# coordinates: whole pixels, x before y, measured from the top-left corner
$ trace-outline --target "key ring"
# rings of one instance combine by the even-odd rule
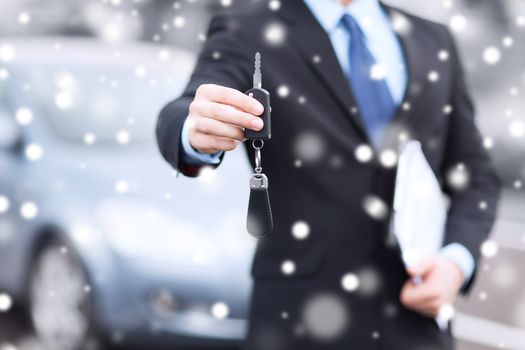
[[[264,141],[262,140],[253,140],[252,143],[252,145],[255,150],[255,166],[256,164],[255,171],[257,174],[261,173],[262,169],[261,162],[262,164],[261,154],[261,150],[264,145]],[[260,146],[256,146],[256,141],[260,141],[261,142]]]

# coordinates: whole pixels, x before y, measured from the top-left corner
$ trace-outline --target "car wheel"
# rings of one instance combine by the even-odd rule
[[[97,348],[93,330],[93,314],[90,285],[87,276],[79,258],[71,248],[58,240],[54,239],[47,242],[40,247],[33,264],[29,282],[29,312],[36,334],[46,347],[55,350],[76,350]]]

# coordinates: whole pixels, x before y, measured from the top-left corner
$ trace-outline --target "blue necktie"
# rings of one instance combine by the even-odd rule
[[[363,34],[356,21],[352,16],[345,14],[342,19],[342,23],[350,35],[349,60],[350,58],[350,73],[349,78],[353,94],[357,101],[359,110],[371,141],[376,148],[380,148],[386,127],[393,117],[396,109],[392,96],[384,78],[375,76],[374,80],[371,75],[373,67],[381,72],[381,67],[375,66],[376,62],[372,55],[366,46]]]

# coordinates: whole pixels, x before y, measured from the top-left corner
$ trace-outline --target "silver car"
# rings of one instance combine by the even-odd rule
[[[159,109],[181,92],[194,63],[194,57],[184,51],[147,44],[107,44],[91,40],[49,38],[45,39],[7,39],[7,61],[0,68],[0,292],[27,308],[38,336],[52,350],[73,350],[92,347],[109,340],[120,344],[169,345],[183,344],[216,345],[236,344],[244,337],[251,281],[248,274],[255,244],[244,229],[249,167],[242,150],[230,153],[218,171],[204,169],[197,180],[178,176],[161,158],[154,142],[154,127]]]

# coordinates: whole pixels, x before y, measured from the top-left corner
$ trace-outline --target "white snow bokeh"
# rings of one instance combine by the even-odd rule
[[[15,47],[8,43],[7,43],[0,45],[0,62],[11,62],[15,58],[16,52]]]
[[[297,221],[292,225],[292,229],[291,229],[293,237],[298,240],[302,240],[307,239],[310,233],[310,227],[307,222],[303,221]]]
[[[230,312],[229,307],[226,303],[220,301],[215,303],[214,303],[211,308],[211,313],[214,318],[219,319],[224,319],[228,317]]]
[[[9,210],[10,206],[10,203],[9,198],[3,195],[0,195],[0,214],[4,214],[5,213]]]
[[[357,290],[359,286],[359,278],[356,274],[352,273],[348,273],[344,275],[343,276],[341,280],[341,285],[343,289],[344,290],[348,292],[353,292]]]
[[[468,23],[466,17],[461,14],[455,14],[450,18],[449,22],[449,26],[452,31],[456,33],[460,33],[464,31],[467,27]]]
[[[386,149],[381,152],[380,157],[380,161],[381,165],[387,168],[391,168],[395,166],[397,164],[397,160],[398,158],[397,154],[394,150],[388,149]]]
[[[306,162],[315,162],[320,161],[325,154],[326,146],[324,140],[318,133],[311,131],[301,133],[295,140],[294,145],[294,150],[297,157],[299,159]]]
[[[268,4],[270,10],[274,11],[278,11],[281,7],[281,2],[278,0],[270,0]]]
[[[486,48],[483,52],[483,60],[484,60],[486,64],[492,65],[496,64],[500,61],[501,57],[501,55],[500,50],[496,47],[491,46]]]
[[[31,201],[25,201],[27,202],[23,202],[20,208],[20,213],[22,217],[26,220],[32,220],[36,218],[38,214],[39,210],[39,209],[36,203]]]
[[[388,206],[386,204],[382,199],[374,195],[367,195],[363,200],[362,205],[365,212],[371,217],[376,220],[384,220],[387,216],[389,212]]]
[[[0,293],[0,312],[6,312],[10,310],[12,306],[13,302],[11,297],[9,294],[5,293]]]
[[[264,39],[266,43],[272,46],[276,46],[280,45],[284,43],[287,35],[286,30],[283,24],[276,22],[272,22],[267,25],[263,30],[264,34]]]
[[[387,74],[387,70],[385,66],[380,64],[374,64],[370,69],[369,75],[371,80],[382,80],[386,78]]]
[[[295,262],[294,262],[291,260],[286,260],[282,262],[281,266],[281,270],[283,274],[287,275],[291,275],[295,273],[296,267]]]
[[[496,242],[492,240],[486,240],[481,246],[481,253],[484,257],[488,258],[492,258],[496,256],[499,250],[498,246]]]
[[[26,125],[30,124],[33,119],[33,115],[31,109],[30,109],[26,107],[22,107],[18,108],[15,114],[16,121],[21,125]]]
[[[372,159],[373,155],[373,151],[371,147],[367,144],[361,144],[356,147],[356,148],[354,152],[355,158],[361,163],[366,163],[370,161]]]
[[[337,295],[325,293],[327,294],[319,294],[312,297],[307,300],[302,311],[302,323],[305,327],[305,331],[312,337],[321,341],[330,341],[338,338],[346,331],[349,326],[350,318],[348,307],[342,299]]]
[[[41,145],[37,143],[31,143],[26,146],[26,147],[24,152],[27,159],[31,161],[37,161],[41,159],[44,153],[44,151]]]
[[[449,186],[453,189],[459,191],[466,189],[470,183],[470,175],[468,170],[463,163],[459,163],[451,168],[447,173],[446,177],[446,181]]]

